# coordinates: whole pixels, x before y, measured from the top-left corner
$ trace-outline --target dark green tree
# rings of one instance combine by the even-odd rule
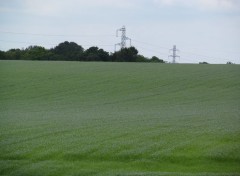
[[[30,46],[23,51],[22,52],[22,58],[20,59],[27,60],[51,60],[51,56],[54,55],[48,50],[43,47],[39,46]]]
[[[91,47],[87,49],[84,53],[84,57],[85,57],[87,61],[109,61],[109,53],[103,50],[104,49],[100,49],[97,47]]]
[[[137,55],[136,60],[136,62],[149,62],[150,60],[142,55]]]
[[[91,47],[84,51],[83,47],[73,42],[64,41],[66,42],[61,43],[55,47],[51,49],[46,49],[40,46],[29,46],[28,48],[20,50],[21,49],[11,49],[6,52],[0,51],[0,59],[13,60],[53,60],[76,61],[103,61],[124,62],[150,62],[167,63],[164,61],[154,56],[150,59],[141,55],[138,55],[138,51],[135,47],[123,48],[119,51],[114,53],[109,54],[109,53],[95,46]]]
[[[202,62],[199,62],[199,64],[208,64],[208,62],[204,62],[206,61]]]
[[[0,60],[6,60],[7,59],[6,56],[5,52],[0,50]]]
[[[132,47],[128,48],[124,48],[119,51],[114,53],[112,56],[111,60],[113,61],[120,62],[136,62],[137,58],[138,51],[135,47]]]
[[[9,50],[5,53],[5,55],[6,59],[11,60],[18,60],[22,59],[23,52],[21,51],[23,50],[17,49],[11,49]]]
[[[153,56],[150,60],[150,62],[156,62],[161,63],[165,63],[165,61],[161,59],[157,58],[159,57]]]
[[[51,49],[52,52],[57,55],[58,60],[82,60],[83,55],[83,51],[84,51],[83,47],[73,42],[70,42],[66,41],[62,43],[61,43],[57,46],[55,48]]]

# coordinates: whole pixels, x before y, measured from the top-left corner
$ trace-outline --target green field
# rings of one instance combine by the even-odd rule
[[[92,175],[149,176],[165,175],[170,176],[188,176],[192,175],[201,176],[233,176],[240,175],[240,65],[207,65],[163,64],[129,63],[102,63],[62,62],[14,61],[0,61],[0,175],[33,176],[59,176],[63,175],[78,176]]]

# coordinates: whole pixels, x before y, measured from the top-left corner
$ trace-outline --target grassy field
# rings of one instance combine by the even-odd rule
[[[206,65],[119,63],[50,62],[14,61],[0,61],[0,175],[33,176],[59,176],[63,175],[78,176],[86,175],[151,176],[164,175],[171,176],[175,175],[184,176],[194,175],[199,176],[233,176],[240,175],[240,65]]]

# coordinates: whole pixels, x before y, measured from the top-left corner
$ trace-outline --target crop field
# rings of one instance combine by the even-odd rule
[[[160,175],[173,176],[218,176],[235,176],[240,175],[240,65],[210,65],[135,63],[71,62],[9,61],[0,61],[0,175],[7,176],[96,176],[156,176]]]

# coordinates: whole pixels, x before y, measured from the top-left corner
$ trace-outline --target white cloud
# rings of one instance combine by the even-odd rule
[[[87,0],[89,1],[83,0],[78,0],[79,4],[85,5],[98,6],[108,6],[123,7],[133,7],[136,2],[137,2],[139,1],[133,0],[120,0],[122,1],[116,0]]]
[[[136,0],[120,0],[122,1],[116,0],[60,0],[62,1],[56,0],[23,0],[23,5],[25,12],[31,13],[39,15],[60,15],[60,13],[66,13],[76,11],[81,11],[82,9],[98,7],[103,7],[108,8],[106,7],[117,8],[133,8],[138,1]]]
[[[57,14],[61,11],[62,11],[65,6],[66,8],[66,4],[62,3],[65,1],[51,0],[48,1],[44,0],[41,1],[37,0],[24,0],[23,5],[23,11],[27,13],[35,14],[40,15],[53,15]]]
[[[240,3],[238,2],[240,1],[232,0],[198,0],[199,6],[200,4],[202,8],[215,9],[220,9],[231,10],[237,8],[239,8]]]
[[[154,0],[154,2],[162,6],[163,5],[181,5],[185,6],[194,7],[204,10],[239,10],[240,8],[240,1],[238,0]]]
[[[9,1],[9,3],[1,3],[4,1],[0,1],[0,12],[7,13],[19,13],[19,14],[23,13],[28,14],[47,15],[52,15],[57,13],[62,10],[65,6],[66,4],[62,3],[65,1],[51,0],[47,1],[47,0],[11,0],[13,1]]]
[[[13,0],[8,3],[2,3],[0,0],[0,11],[4,12],[9,11],[20,11],[32,14],[42,15],[46,16],[51,15],[58,15],[62,13],[66,13],[76,11],[80,11],[89,8],[100,8],[104,7],[105,8],[120,9],[124,9],[135,8],[140,6],[145,8],[145,5],[152,4],[156,5],[157,4],[161,6],[183,6],[195,8],[203,10],[240,10],[240,0]],[[20,5],[17,7],[12,4],[18,4]]]

